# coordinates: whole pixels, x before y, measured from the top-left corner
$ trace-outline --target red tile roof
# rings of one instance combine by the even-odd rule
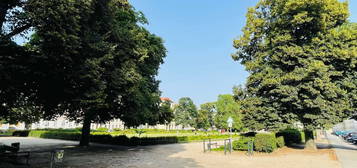
[[[162,100],[160,101],[172,101],[170,98],[164,97],[159,98]]]

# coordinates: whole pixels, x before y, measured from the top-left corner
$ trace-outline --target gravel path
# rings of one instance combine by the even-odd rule
[[[244,152],[234,152],[230,155],[224,155],[223,152],[211,152],[203,153],[202,148],[202,143],[187,143],[185,144],[177,144],[136,147],[131,148],[105,145],[100,146],[94,145],[87,148],[68,148],[65,152],[65,158],[64,163],[59,167],[68,168],[90,168],[94,167],[99,168],[185,168],[215,168],[219,167],[230,168],[294,168],[341,168],[340,164],[335,158],[333,150],[329,149],[324,149],[316,151],[308,151],[300,149],[284,148],[277,151],[271,154],[262,154],[256,153],[251,157],[246,156]],[[30,138],[20,138],[6,139],[0,138],[0,142],[6,143],[17,142],[23,142],[26,147],[33,150],[34,146],[46,144],[48,148],[52,145],[75,145],[79,142],[67,141],[49,140]],[[37,168],[48,167],[48,163],[41,158],[46,157],[41,155],[32,157],[31,164],[31,168]],[[5,168],[12,168],[10,165]],[[13,166],[15,168],[21,167]]]
[[[338,158],[341,163],[343,168],[356,168],[357,166],[357,146],[352,144],[347,143],[342,139],[336,136],[329,134],[327,135],[330,145],[331,143],[332,148],[336,151],[336,154]]]

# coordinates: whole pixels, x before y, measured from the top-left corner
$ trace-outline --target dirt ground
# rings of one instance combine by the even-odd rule
[[[86,148],[71,147],[66,149],[64,162],[57,167],[72,168],[147,168],[233,168],[319,168],[340,168],[341,166],[332,149],[320,149],[316,151],[310,151],[301,149],[285,148],[280,149],[270,154],[256,153],[252,156],[248,156],[243,152],[236,152],[226,155],[222,152],[203,152],[203,143],[188,143],[186,144],[180,144],[162,145],[139,147],[129,148],[125,147],[96,145]],[[37,168],[48,167],[49,154],[40,154],[32,156],[30,163],[32,168]],[[3,164],[2,166],[8,168],[14,167],[19,168],[23,166],[16,166]]]

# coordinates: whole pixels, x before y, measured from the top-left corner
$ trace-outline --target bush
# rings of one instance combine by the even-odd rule
[[[53,139],[73,140],[76,141],[80,140],[81,134],[82,133],[75,132],[71,132],[53,131],[30,131],[29,136],[32,137],[42,138]]]
[[[207,139],[224,139],[229,138],[230,135],[222,135],[218,134],[210,135],[204,135],[182,136],[162,136],[158,135],[157,137],[129,137],[125,135],[121,135],[117,133],[101,132],[91,132],[90,139],[91,142],[106,144],[121,145],[127,146],[148,145],[162,144],[177,143],[181,143],[195,141],[201,141]],[[67,130],[61,129],[45,129],[41,130],[34,130],[30,131],[29,136],[32,137],[45,138],[54,139],[73,140],[77,141],[80,140],[81,134],[78,129]],[[239,135],[233,135],[233,137],[237,137]],[[134,130],[127,130],[130,131]]]
[[[233,150],[248,151],[248,142],[253,141],[254,141],[254,138],[252,137],[240,137],[239,140],[233,141],[232,147],[233,145]]]
[[[224,151],[224,146],[220,146],[217,148],[212,148],[211,151]]]
[[[94,131],[101,132],[108,132],[108,128],[102,127],[100,128],[98,128]]]
[[[279,131],[276,135],[277,137],[282,136],[284,137],[285,144],[288,146],[290,146],[294,144],[298,144],[302,143],[302,136],[303,136],[299,130],[295,129],[287,129]]]
[[[258,133],[254,132],[249,132],[242,134],[242,136],[249,137],[256,137],[254,136]]]
[[[122,131],[122,129],[118,128],[114,128],[113,131],[120,132],[118,131]]]
[[[276,149],[277,149],[277,143],[276,138],[274,134],[262,133],[260,133],[255,135],[255,139],[254,143],[255,149],[256,151],[265,152],[271,153],[272,152]]]
[[[0,130],[0,135],[11,136],[13,135],[14,130]]]
[[[305,132],[304,131],[300,131],[301,140],[300,144],[301,143],[305,142]]]
[[[286,146],[285,145],[284,137],[282,136],[276,138],[277,146],[279,148]]]
[[[27,137],[28,136],[30,131],[26,130],[22,130],[20,131],[14,131],[12,134],[12,136],[25,137]]]

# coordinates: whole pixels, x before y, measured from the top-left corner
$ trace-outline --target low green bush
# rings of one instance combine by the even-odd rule
[[[254,132],[246,132],[248,133],[243,133],[242,136],[247,137],[256,137],[254,136],[258,133]]]
[[[224,135],[215,134],[213,135],[204,134],[200,134],[189,136],[177,136],[173,135],[163,136],[161,134],[157,136],[147,137],[142,136],[140,137],[132,136],[134,137],[128,137],[128,136],[110,132],[91,132],[90,139],[91,142],[106,144],[121,145],[129,146],[146,145],[164,144],[175,143],[182,143],[196,141],[201,141],[207,139],[225,139],[231,136],[226,134]],[[72,140],[79,141],[82,133],[77,130],[63,130],[59,129],[55,130],[34,130],[30,131],[29,136],[32,137],[44,138],[55,139]],[[233,137],[238,137],[238,135],[233,135]]]
[[[118,128],[114,128],[113,131],[120,132],[118,131],[122,131],[122,129]]]
[[[237,140],[233,141],[232,147],[233,145],[233,150],[248,151],[248,142],[252,141],[253,143],[254,141],[254,137],[241,137]]]
[[[265,133],[259,133],[255,135],[255,137],[254,146],[256,151],[263,152],[271,153],[272,152],[276,149],[277,149],[277,143],[276,139],[275,134]]]
[[[305,143],[305,132],[301,131],[300,132],[301,138],[301,142],[299,143]]]
[[[282,136],[284,137],[285,144],[288,146],[290,146],[294,144],[298,144],[302,143],[303,135],[303,133],[296,129],[292,129],[290,128],[288,129],[282,130],[277,133],[276,134],[277,137]]]
[[[11,136],[13,135],[14,130],[0,130],[0,135]]]
[[[224,146],[220,146],[217,148],[212,148],[211,151],[224,151]]]
[[[14,131],[12,134],[12,136],[23,137],[27,137],[28,136],[30,131],[26,130],[17,130],[19,131]]]
[[[278,148],[284,147],[285,145],[284,137],[282,136],[278,137],[276,139],[277,144],[276,142]]]
[[[215,135],[196,135],[186,136],[188,137],[188,141],[201,141],[207,139],[213,139],[211,140],[218,139],[226,139],[230,138],[230,135],[226,134],[219,134]],[[239,135],[232,135],[233,138],[239,137]]]
[[[100,127],[102,128],[98,128],[95,130],[93,131],[100,132],[108,132],[109,129],[104,127]]]
[[[30,137],[44,138],[49,139],[57,139],[68,140],[72,140],[76,141],[80,140],[81,134],[82,133],[76,132],[71,132],[53,131],[30,131],[29,134]]]

